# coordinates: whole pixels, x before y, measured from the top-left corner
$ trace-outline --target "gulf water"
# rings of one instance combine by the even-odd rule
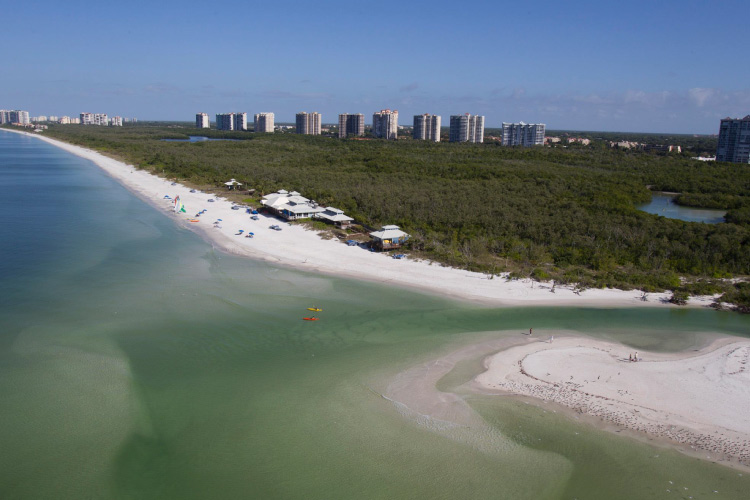
[[[483,424],[455,431],[425,424],[380,394],[395,374],[461,346],[522,330],[567,329],[622,342],[639,349],[676,350],[693,348],[715,333],[749,336],[750,318],[711,310],[530,308],[481,308],[390,287],[297,272],[222,253],[174,221],[164,208],[147,205],[90,163],[34,138],[0,131],[0,498],[6,499],[153,498],[305,498],[532,498],[747,498],[750,479],[739,471],[595,428],[547,408],[516,400],[472,394],[462,387],[481,367],[481,359],[466,360],[440,381],[435,390],[458,393]],[[318,323],[301,321],[313,304],[323,308]]]

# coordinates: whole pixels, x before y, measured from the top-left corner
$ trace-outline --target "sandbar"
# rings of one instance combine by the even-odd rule
[[[736,338],[722,338],[697,351],[674,353],[637,352],[626,346],[578,336],[548,337],[539,338],[529,337],[527,343],[500,351],[485,360],[486,370],[473,380],[475,387],[503,394],[526,396],[561,405],[582,414],[598,417],[619,427],[687,446],[689,450],[706,454],[706,458],[750,467],[750,341]]]

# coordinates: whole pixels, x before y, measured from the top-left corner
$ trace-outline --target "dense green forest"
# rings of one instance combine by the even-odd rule
[[[601,142],[585,148],[512,148],[491,144],[432,143],[424,141],[340,140],[327,137],[202,130],[174,125],[168,127],[140,125],[127,127],[52,126],[44,134],[77,144],[84,145],[171,178],[175,177],[201,187],[217,187],[232,177],[264,194],[283,188],[296,190],[322,204],[338,206],[365,225],[397,224],[413,235],[410,251],[449,265],[492,273],[510,272],[512,276],[529,276],[588,287],[640,288],[647,291],[670,289],[686,293],[726,293],[736,304],[750,304],[750,291],[720,278],[750,275],[750,166],[696,161],[685,155],[658,154],[610,149]],[[634,207],[650,199],[650,190],[680,192],[680,204],[729,210],[725,223],[714,225],[679,221],[644,213]],[[191,143],[162,141],[166,138],[186,138],[191,134],[240,140]]]

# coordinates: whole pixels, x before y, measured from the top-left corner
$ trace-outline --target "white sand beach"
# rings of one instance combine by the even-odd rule
[[[485,360],[486,371],[475,378],[474,384],[481,389],[508,394],[527,396],[568,407],[579,413],[600,418],[621,428],[637,431],[658,439],[664,439],[683,445],[703,458],[719,461],[728,461],[750,466],[750,341],[725,337],[698,351],[666,354],[639,352],[637,362],[629,361],[636,351],[625,346],[577,336],[556,337],[550,342],[550,336],[545,335],[540,338],[529,337],[526,344],[503,350]]]
[[[88,149],[32,133],[17,132],[38,138],[81,157],[92,161],[123,185],[182,225],[200,233],[217,247],[229,252],[304,270],[413,288],[462,300],[491,305],[546,305],[604,307],[665,306],[664,300],[669,294],[648,294],[648,301],[641,300],[641,292],[610,289],[592,289],[576,292],[571,286],[555,286],[526,279],[510,281],[501,277],[492,278],[486,274],[445,267],[440,264],[409,259],[396,260],[384,254],[373,253],[359,247],[350,247],[336,240],[324,240],[315,232],[296,225],[287,224],[274,217],[261,214],[258,221],[251,220],[250,215],[241,210],[231,210],[232,202],[201,192],[191,193],[189,187],[166,180]],[[171,201],[164,196],[175,197],[179,195],[187,210],[187,214],[174,214]],[[712,297],[693,297],[688,305],[709,306]],[[187,220],[203,209],[207,210],[200,218],[200,222],[191,223]],[[253,239],[237,234],[241,230],[256,233]],[[268,228],[272,224],[281,224],[281,232]],[[213,222],[222,218],[221,228],[213,228]]]

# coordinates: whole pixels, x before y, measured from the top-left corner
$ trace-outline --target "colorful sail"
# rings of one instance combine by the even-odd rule
[[[179,196],[177,196],[174,201],[174,211],[177,213],[182,212],[186,212],[186,210],[184,206],[181,201]]]

